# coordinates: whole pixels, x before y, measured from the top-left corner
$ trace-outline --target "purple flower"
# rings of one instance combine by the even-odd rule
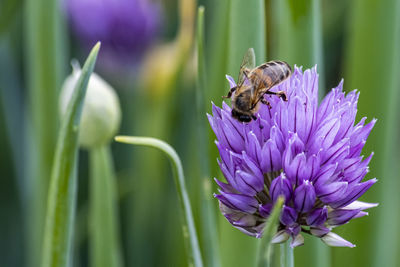
[[[328,245],[354,247],[352,244],[331,231],[334,227],[347,223],[352,219],[367,215],[364,210],[378,205],[356,200],[367,191],[377,180],[362,181],[368,170],[368,166],[373,154],[364,159],[360,154],[368,136],[376,121],[375,119],[365,125],[366,117],[355,123],[359,93],[352,91],[346,95],[342,90],[343,82],[333,89],[318,107],[318,75],[315,68],[304,71],[296,67],[294,72],[288,80],[272,89],[277,91],[284,90],[289,98],[287,102],[275,96],[265,96],[271,104],[271,109],[263,104],[256,115],[257,119],[247,123],[240,122],[231,117],[231,108],[224,102],[222,108],[213,105],[212,111],[213,115],[208,115],[210,124],[217,138],[216,144],[219,150],[220,156],[218,163],[227,183],[216,180],[220,188],[215,196],[219,201],[222,213],[232,225],[250,236],[261,237],[265,223],[276,200],[280,195],[285,196],[285,204],[282,211],[278,231],[272,242],[283,242],[292,237],[291,247],[302,245],[304,241],[302,233],[307,233],[319,237]],[[235,86],[234,80],[227,75],[231,87]]]
[[[138,62],[148,47],[153,42],[160,24],[160,20],[161,10],[159,5],[148,0],[64,0],[69,17],[74,30],[77,34],[79,39],[89,48],[98,41],[102,41],[102,54],[99,59],[103,58],[108,64],[121,65],[128,65]]]

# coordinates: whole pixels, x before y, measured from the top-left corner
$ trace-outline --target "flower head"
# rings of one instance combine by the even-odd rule
[[[354,245],[330,231],[335,227],[368,214],[364,210],[378,205],[356,200],[367,191],[377,180],[362,181],[368,170],[368,164],[373,154],[364,159],[360,154],[368,136],[376,121],[375,119],[365,125],[366,117],[355,123],[359,93],[352,91],[346,95],[342,90],[343,82],[331,91],[318,107],[318,75],[315,68],[304,71],[296,67],[293,74],[288,80],[273,88],[273,91],[286,91],[288,98],[287,102],[275,96],[265,96],[272,106],[262,105],[256,115],[257,119],[248,123],[239,122],[231,116],[231,108],[224,102],[222,108],[213,105],[212,116],[208,115],[210,124],[217,138],[216,144],[219,150],[220,156],[218,163],[227,183],[216,180],[220,192],[214,196],[219,200],[221,212],[234,227],[251,236],[261,237],[265,223],[277,198],[281,195],[285,197],[285,203],[281,213],[279,229],[272,242],[283,242],[292,237],[291,247],[302,245],[304,241],[302,232],[319,237],[328,245],[353,247]],[[236,85],[231,77],[227,76],[231,87]]]
[[[113,64],[128,65],[138,61],[154,39],[160,24],[160,16],[161,10],[159,5],[148,0],[65,0],[67,12],[74,30],[81,41],[89,47],[98,41],[102,41],[102,56],[98,59],[103,59],[109,64]]]

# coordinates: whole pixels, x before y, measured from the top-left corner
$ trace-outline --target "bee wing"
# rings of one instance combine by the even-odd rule
[[[245,54],[243,58],[242,62],[240,66],[238,81],[238,85],[242,85],[246,77],[245,73],[244,73],[247,68],[247,70],[255,68],[255,53],[253,48],[249,48]]]

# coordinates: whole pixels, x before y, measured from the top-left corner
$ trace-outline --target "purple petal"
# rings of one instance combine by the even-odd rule
[[[354,217],[361,211],[359,210],[351,210],[341,209],[337,209],[330,212],[329,211],[327,223],[332,226],[336,226],[344,224],[351,220]]]
[[[345,138],[338,143],[334,145],[327,150],[323,153],[322,162],[324,162],[324,164],[334,163],[338,161],[342,160],[349,154],[350,150],[349,139]]]
[[[263,179],[260,179],[256,176],[246,172],[239,170],[235,172],[235,178],[237,186],[237,190],[245,195],[254,196],[259,192],[263,190],[264,186],[263,181]]]
[[[336,201],[342,197],[345,193],[348,186],[348,182],[335,182],[333,183],[329,183],[322,185],[316,186],[316,190],[317,196],[321,201],[328,204]]]
[[[296,211],[292,208],[288,206],[285,205],[282,210],[280,221],[281,223],[287,226],[291,226],[292,225],[296,222],[298,215]]]
[[[334,208],[337,208],[349,205],[350,204],[354,201],[356,200],[368,190],[373,184],[377,182],[377,178],[375,178],[362,183],[351,186],[349,186],[344,194],[347,197],[345,197],[339,201],[335,202],[330,205]]]
[[[307,225],[312,226],[319,226],[324,224],[324,223],[327,219],[328,215],[328,211],[326,206],[325,206],[322,208],[314,209],[308,214],[306,219]]]
[[[227,75],[226,74],[226,79],[227,79],[230,85],[230,88],[236,87],[236,82],[235,81],[231,76]]]
[[[215,178],[214,179],[217,184],[221,189],[223,191],[227,193],[238,193],[236,189],[235,189],[229,184],[224,183]]]
[[[316,199],[316,196],[315,191],[313,186],[310,182],[306,180],[297,188],[296,189],[294,193],[294,203],[295,209],[299,212],[306,212],[310,211],[313,207]]]
[[[321,227],[311,227],[310,230],[311,234],[318,237],[322,237],[329,233],[331,231],[330,229],[323,226],[319,226]]]
[[[215,197],[225,204],[227,206],[233,209],[234,209],[248,213],[255,213],[258,207],[258,203],[256,199],[252,197],[240,194],[224,193],[226,192],[220,191],[221,195],[215,195]]]
[[[289,163],[291,164],[286,164],[284,167],[284,171],[289,179],[293,184],[298,185],[300,184],[304,177],[300,177],[303,172],[301,170],[306,167],[306,164],[307,160],[305,154],[306,153],[301,153],[297,155],[296,155],[292,162]]]
[[[260,205],[259,210],[260,215],[265,218],[269,217],[270,214],[272,210],[273,205],[270,203],[266,203],[268,204]]]
[[[271,182],[270,188],[269,192],[273,202],[275,203],[279,196],[284,196],[285,200],[285,203],[288,204],[291,200],[293,192],[292,184],[290,182],[286,177],[284,173],[280,175]]]
[[[264,174],[265,173],[280,170],[282,167],[281,154],[276,145],[274,141],[270,139],[266,142],[262,148],[261,155],[261,168]]]
[[[246,146],[246,150],[249,156],[254,159],[255,163],[256,162],[259,166],[262,160],[262,156],[261,147],[259,141],[257,137],[252,130],[247,134]]]
[[[331,178],[334,174],[336,170],[337,166],[336,162],[335,164],[324,165],[318,173],[316,177],[312,177],[314,178],[311,180],[315,186],[317,186],[321,184],[324,184],[330,181]]]

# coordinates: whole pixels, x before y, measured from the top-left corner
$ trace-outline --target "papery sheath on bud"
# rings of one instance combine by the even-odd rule
[[[232,225],[250,236],[261,237],[263,233],[263,228],[278,197],[282,195],[285,199],[285,204],[282,210],[278,230],[272,241],[274,243],[284,242],[290,238],[292,247],[304,244],[303,233],[314,235],[330,246],[339,246],[354,247],[354,245],[331,231],[335,227],[347,223],[353,219],[368,215],[364,210],[378,205],[374,203],[366,203],[357,200],[378,180],[374,179],[363,181],[373,154],[364,159],[360,154],[368,136],[376,121],[375,119],[366,124],[364,118],[355,123],[359,93],[355,91],[343,93],[343,81],[325,97],[318,106],[318,75],[315,68],[304,71],[296,67],[291,78],[271,89],[275,91],[286,91],[288,102],[274,96],[264,96],[271,106],[261,105],[255,119],[247,123],[240,122],[231,116],[231,108],[223,102],[221,109],[213,104],[212,115],[208,115],[209,122],[217,138],[216,142],[220,155],[219,165],[227,183],[216,180],[221,192],[215,195],[219,201],[221,211]],[[237,85],[232,77],[226,76],[231,88]]]
[[[90,77],[81,117],[79,136],[79,145],[85,148],[90,148],[109,143],[116,133],[118,131],[121,119],[121,111],[119,99],[114,89],[98,75],[94,71]],[[70,100],[75,86],[78,80],[81,70],[77,62],[73,62],[73,71],[71,75],[67,77],[63,84],[60,96],[60,111],[62,115],[66,112]]]

